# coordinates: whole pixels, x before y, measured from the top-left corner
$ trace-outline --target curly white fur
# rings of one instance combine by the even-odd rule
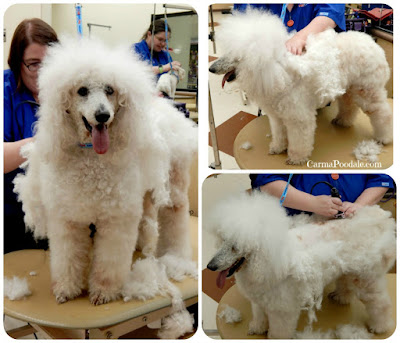
[[[91,303],[101,304],[120,297],[124,282],[130,271],[131,259],[137,240],[140,220],[151,223],[158,219],[158,225],[146,225],[144,230],[152,243],[158,245],[147,250],[157,256],[171,254],[186,260],[191,258],[188,218],[188,202],[189,170],[192,158],[197,148],[197,129],[165,100],[157,96],[154,77],[146,64],[124,47],[110,49],[97,41],[82,39],[76,40],[65,38],[49,49],[39,76],[40,106],[35,142],[24,149],[26,174],[15,178],[15,189],[23,206],[26,224],[36,238],[48,236],[50,244],[52,287],[58,303],[78,296],[84,289],[88,289]],[[89,236],[88,225],[95,224],[97,230],[93,240]],[[93,149],[78,146],[93,142]],[[147,205],[143,205],[145,194],[149,200]]]
[[[14,275],[11,279],[6,277],[4,279],[4,296],[9,298],[9,299],[13,301],[16,300],[20,300],[32,294],[29,288],[29,286],[26,278],[20,278]]]
[[[320,308],[322,300],[324,287],[333,281],[337,280],[337,289],[329,296],[334,300],[341,303],[348,303],[351,296],[355,295],[364,303],[369,316],[367,324],[372,332],[381,333],[390,329],[392,325],[391,312],[391,302],[387,292],[385,274],[393,264],[396,256],[395,222],[390,213],[376,205],[362,208],[351,218],[327,221],[323,223],[302,223],[291,228],[294,222],[288,217],[276,198],[265,194],[259,193],[250,195],[245,194],[228,199],[216,206],[214,211],[208,216],[207,227],[218,235],[220,243],[219,250],[207,266],[211,269],[220,271],[219,280],[223,280],[227,273],[237,261],[244,257],[244,262],[236,272],[236,283],[241,293],[251,302],[253,315],[249,328],[249,333],[261,334],[267,330],[267,317],[269,324],[268,337],[273,338],[289,338],[293,337],[301,310],[308,310],[310,324],[315,320],[315,310]]]
[[[234,308],[227,305],[225,305],[223,310],[221,310],[218,314],[218,316],[219,318],[224,320],[226,324],[227,323],[229,324],[236,323],[242,321],[242,319],[241,312],[238,310]]]
[[[378,161],[378,156],[382,151],[382,145],[373,140],[364,140],[360,142],[359,142],[355,148],[354,148],[353,152],[357,160],[368,160],[368,161],[373,163]]]
[[[369,117],[374,130],[374,139],[384,144],[391,143],[393,134],[392,123],[392,112],[387,100],[385,85],[389,78],[390,72],[383,50],[367,34],[356,32],[337,33],[332,29],[308,37],[306,44],[306,51],[302,56],[293,55],[286,50],[285,43],[290,37],[279,18],[267,12],[249,10],[245,13],[238,12],[222,22],[216,38],[224,54],[210,67],[210,71],[219,74],[227,73],[225,79],[231,82],[234,76],[251,101],[252,99],[268,115],[271,127],[272,139],[269,149],[270,154],[280,154],[287,150],[289,164],[301,164],[308,160],[313,150],[317,110],[338,98],[341,107],[333,123],[343,126],[352,126],[357,110],[357,104]]]

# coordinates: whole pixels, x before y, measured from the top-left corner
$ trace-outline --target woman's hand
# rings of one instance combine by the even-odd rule
[[[306,40],[305,40],[301,37],[300,37],[296,34],[290,38],[285,44],[286,45],[286,49],[291,53],[295,55],[301,55],[303,52],[306,44]]]
[[[343,202],[343,211],[345,215],[345,217],[350,217],[354,215],[356,211],[363,207],[364,207],[364,205],[354,202],[356,203],[346,202]]]
[[[333,218],[339,211],[343,211],[343,204],[340,198],[333,197],[326,195],[321,195],[317,196],[314,196],[313,203],[313,207],[312,212],[321,215],[325,217]]]
[[[20,154],[20,149],[26,144],[33,141],[34,138],[27,138],[22,140],[14,142],[3,142],[4,164],[4,174],[8,173],[18,168],[25,160]]]
[[[163,65],[163,72],[168,72],[171,70],[171,66],[172,64],[172,69],[176,71],[181,67],[181,63],[177,61],[173,61],[170,63],[166,63],[168,64]]]

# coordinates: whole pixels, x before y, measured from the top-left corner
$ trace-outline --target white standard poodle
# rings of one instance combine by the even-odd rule
[[[302,309],[308,310],[310,324],[316,320],[314,311],[320,309],[324,287],[336,280],[336,289],[329,297],[342,304],[348,304],[354,295],[364,303],[369,317],[367,324],[371,332],[382,333],[392,328],[391,303],[387,290],[385,275],[393,264],[396,256],[395,222],[390,213],[381,209],[378,205],[362,208],[352,218],[332,220],[320,223],[302,220],[300,224],[288,217],[277,198],[259,192],[251,195],[245,194],[227,199],[216,206],[205,219],[208,228],[218,236],[219,249],[207,266],[210,270],[219,271],[217,286],[222,287],[226,278],[235,273],[236,283],[240,292],[252,303],[252,319],[249,325],[249,334],[263,334],[268,330],[268,338],[293,338]]]
[[[50,47],[39,75],[40,107],[34,143],[25,148],[23,152],[27,158],[25,165],[26,172],[15,179],[15,189],[22,203],[27,227],[32,230],[36,238],[49,237],[52,289],[57,301],[61,303],[79,296],[83,290],[88,290],[90,301],[97,305],[119,298],[130,271],[139,231],[143,236],[139,241],[146,254],[162,258],[167,256],[166,261],[191,261],[188,199],[189,169],[197,148],[197,128],[167,101],[157,96],[154,77],[146,64],[124,47],[110,49],[99,42],[86,39],[74,40],[66,38],[60,43]],[[88,227],[96,230],[94,237]]]
[[[306,51],[302,56],[293,55],[286,50],[285,43],[290,37],[279,17],[266,12],[249,9],[246,13],[237,12],[223,22],[217,33],[217,38],[224,55],[211,65],[210,71],[217,74],[225,74],[222,84],[236,79],[249,98],[255,102],[269,117],[272,139],[269,149],[270,154],[281,154],[287,150],[288,155],[287,164],[302,164],[310,158],[313,148],[317,109],[324,107],[335,99],[339,99],[339,112],[332,123],[346,127],[351,126],[356,115],[358,106],[369,116],[374,132],[374,139],[383,144],[391,143],[393,134],[392,112],[387,100],[385,85],[389,79],[390,71],[384,52],[367,34],[356,32],[337,33],[332,29],[307,37]]]

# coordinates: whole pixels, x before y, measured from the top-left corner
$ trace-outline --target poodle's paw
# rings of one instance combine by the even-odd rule
[[[287,147],[283,145],[273,144],[271,143],[269,147],[269,154],[273,155],[276,154],[281,154],[286,152],[287,151]]]
[[[89,299],[92,304],[95,305],[100,305],[105,304],[116,298],[116,297],[99,290],[100,291],[91,291],[89,295]]]
[[[268,328],[267,328],[265,323],[253,320],[249,323],[248,335],[262,335],[267,333],[268,332]]]
[[[80,287],[76,286],[71,286],[67,287],[61,283],[55,283],[53,286],[53,293],[56,299],[57,303],[64,303],[77,297],[82,294],[82,290]]]
[[[296,158],[288,157],[286,160],[286,164],[289,165],[301,165],[306,163],[309,159],[307,158]]]
[[[376,139],[379,145],[380,144],[386,145],[392,143],[393,139],[392,136],[390,136],[386,137],[376,138]]]
[[[381,334],[389,331],[394,328],[394,323],[391,318],[380,318],[379,320],[373,321],[368,322],[367,325],[369,329],[370,332],[376,334]]]
[[[353,123],[349,120],[346,120],[342,117],[337,117],[333,119],[332,119],[331,123],[334,125],[340,126],[343,127],[351,127]]]
[[[334,291],[330,293],[329,292],[328,297],[329,299],[334,302],[341,305],[348,305],[351,301],[352,297],[351,293],[345,294],[341,293],[337,291]]]

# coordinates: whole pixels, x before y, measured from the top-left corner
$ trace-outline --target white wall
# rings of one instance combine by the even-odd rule
[[[50,24],[51,24],[51,19],[47,14],[46,18],[42,17],[42,4],[23,4],[25,5],[18,4],[10,6],[5,12],[4,15],[4,28],[6,31],[6,42],[4,42],[3,57],[3,69],[8,69],[9,67],[7,63],[8,56],[12,37],[15,30],[19,23],[24,19],[36,17],[41,18]],[[47,10],[49,5],[43,5],[43,6],[47,6]]]
[[[98,37],[109,45],[124,44],[130,45],[139,41],[142,35],[150,25],[151,16],[154,12],[154,4],[90,4],[84,3],[82,8],[83,30],[83,35],[88,36],[88,28],[87,23],[91,23],[112,26],[111,30],[104,28],[92,27],[92,35]],[[4,47],[4,56],[8,56],[9,46],[14,30],[22,19],[34,17],[38,17],[46,21],[54,28],[58,35],[77,35],[75,4],[20,4],[11,6],[5,13],[4,20],[5,27],[7,30],[7,41]],[[156,5],[156,14],[163,14],[165,10],[161,3]],[[178,9],[167,9],[168,13],[178,12],[183,11]],[[3,68],[8,68],[6,61]]]
[[[101,38],[105,42],[110,45],[121,44],[131,44],[139,41],[142,34],[148,28],[153,8],[153,4],[83,4],[82,11],[83,35],[88,37],[89,33],[87,24],[90,23],[112,26],[111,30],[106,28],[92,27],[91,35]],[[77,31],[75,9],[74,4],[52,4],[53,26],[58,34],[76,35]],[[161,8],[161,4],[156,7]]]

